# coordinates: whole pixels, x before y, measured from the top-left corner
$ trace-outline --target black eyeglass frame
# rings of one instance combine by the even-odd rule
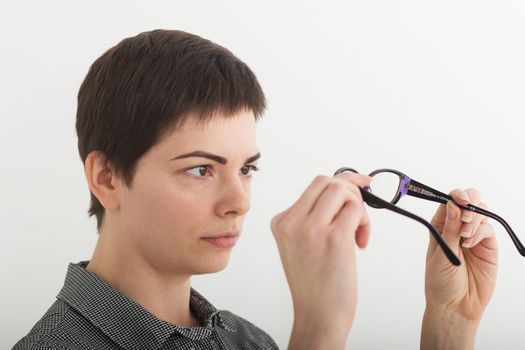
[[[525,256],[525,248],[508,223],[500,216],[485,209],[469,204],[465,206],[457,203],[451,196],[412,179],[398,170],[384,168],[373,171],[368,175],[372,177],[381,173],[388,172],[399,176],[399,182],[397,192],[395,196],[390,202],[378,197],[372,193],[370,187],[359,188],[364,201],[371,207],[381,209],[387,209],[395,212],[415,220],[427,227],[436,241],[452,264],[458,266],[460,265],[460,261],[447,244],[443,240],[440,234],[433,225],[424,219],[416,215],[396,206],[399,201],[404,195],[408,195],[427,200],[443,204],[451,201],[461,209],[471,211],[491,218],[499,222],[506,230],[513,242],[520,255]],[[337,170],[334,175],[347,171],[358,173],[355,169],[344,167]]]
[[[426,226],[451,263],[458,267],[461,263],[459,259],[452,251],[449,246],[445,243],[437,229],[426,220],[395,205],[390,202],[384,200],[370,192],[370,188],[368,186],[364,188],[359,188],[364,202],[371,207],[379,209],[387,209],[412,219]],[[347,171],[358,173],[355,169],[344,167],[337,170],[334,174],[334,176],[340,173]]]
[[[486,216],[495,220],[503,226],[509,235],[519,253],[523,256],[525,256],[525,248],[509,224],[500,216],[490,211],[470,204],[466,205],[459,204],[449,195],[439,191],[422,183],[412,179],[400,171],[385,168],[376,170],[368,175],[372,177],[378,174],[387,172],[395,174],[399,177],[399,183],[397,193],[391,203],[395,205],[404,195],[408,195],[427,200],[443,204],[445,204],[449,201],[451,201],[460,208]]]

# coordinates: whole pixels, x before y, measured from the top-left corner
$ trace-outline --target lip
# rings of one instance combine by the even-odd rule
[[[218,248],[232,248],[236,243],[239,237],[239,234],[235,233],[222,233],[216,236],[204,237],[201,238],[201,239],[213,245]]]

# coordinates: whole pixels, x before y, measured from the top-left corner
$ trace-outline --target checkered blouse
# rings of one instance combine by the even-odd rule
[[[50,308],[25,337],[14,346],[13,350],[74,350],[81,350],[125,349],[130,350],[169,349],[194,350],[203,349],[279,349],[269,335],[249,322],[227,311],[219,311],[197,292],[192,289],[190,299],[190,307],[195,316],[200,319],[202,326],[196,327],[182,327],[160,320],[136,303],[113,288],[96,275],[86,270],[87,262],[75,264],[70,263],[63,288]]]

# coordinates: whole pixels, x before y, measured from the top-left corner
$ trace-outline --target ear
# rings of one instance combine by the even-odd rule
[[[101,151],[92,151],[87,157],[84,165],[86,178],[90,190],[106,210],[116,210],[120,206],[117,193],[117,189],[120,184],[120,179],[118,178],[107,160],[106,156]]]

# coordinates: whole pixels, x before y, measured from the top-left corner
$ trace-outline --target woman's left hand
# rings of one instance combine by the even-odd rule
[[[430,239],[426,260],[426,272],[425,285],[426,307],[423,323],[422,338],[422,348],[429,349],[434,348],[468,348],[473,347],[477,327],[493,293],[495,287],[498,262],[498,248],[493,230],[486,217],[460,208],[451,202],[446,205],[440,205],[431,222],[442,235],[443,239],[460,259],[461,265],[456,267],[450,263],[433,238]],[[452,191],[451,195],[456,202],[461,205],[472,204],[486,209],[486,205],[482,203],[479,192],[473,189]],[[456,345],[449,343],[455,338]],[[437,338],[441,338],[439,347]],[[448,345],[441,342],[446,340]]]

